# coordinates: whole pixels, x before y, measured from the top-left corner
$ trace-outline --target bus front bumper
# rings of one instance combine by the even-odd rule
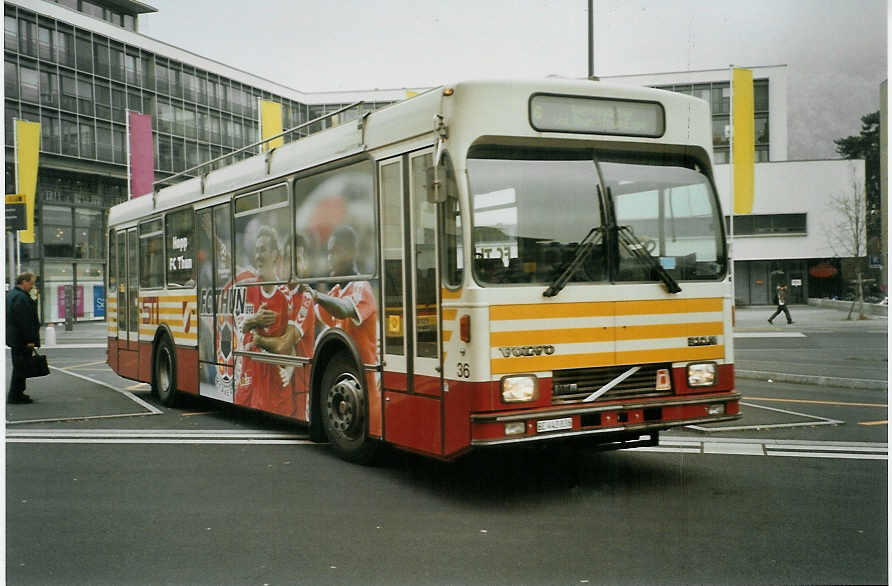
[[[717,394],[662,398],[658,400],[645,400],[616,403],[568,405],[507,412],[476,414],[471,415],[471,446],[478,447],[530,442],[538,442],[588,436],[593,443],[615,443],[615,438],[645,435],[678,426],[699,425],[735,420],[741,417],[739,406],[740,394],[724,392]]]

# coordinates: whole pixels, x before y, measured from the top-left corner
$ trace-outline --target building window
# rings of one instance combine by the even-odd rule
[[[74,58],[74,53],[73,38],[71,33],[63,31],[56,31],[55,36],[55,47],[58,57],[58,62],[64,65],[73,66]]]
[[[124,65],[127,83],[131,85],[138,85],[141,76],[140,67],[141,62],[138,55],[126,54],[124,57]]]
[[[101,258],[104,256],[102,216],[102,212],[98,210],[82,209],[75,209],[75,240],[74,245],[76,258]]]
[[[78,128],[76,120],[73,116],[67,116],[63,115],[62,122],[62,155],[78,156],[78,147],[79,139]]]
[[[43,225],[44,255],[48,257],[73,257],[72,220],[72,208],[67,206],[43,205]]]
[[[93,70],[91,41],[89,37],[84,37],[78,36],[76,40],[76,56],[77,68],[86,72],[92,72]]]
[[[14,61],[5,61],[5,94],[6,98],[18,99],[18,81],[17,66]]]
[[[95,150],[96,144],[94,134],[94,130],[92,121],[87,121],[82,119],[79,124],[80,144],[80,153],[83,158],[95,159]]]
[[[54,61],[55,59],[55,54],[53,50],[53,31],[46,27],[40,26],[38,32],[39,56],[41,60]]]
[[[19,18],[19,28],[18,32],[19,36],[19,48],[21,53],[34,57],[37,56],[37,47],[36,24]]]
[[[81,11],[86,14],[95,18],[99,19],[103,19],[103,8],[96,4],[87,0],[81,0]]]
[[[125,56],[122,48],[112,46],[110,50],[110,74],[112,78],[117,81],[123,82],[125,77]]]
[[[55,116],[43,115],[41,119],[41,151],[55,153],[59,153],[60,149],[61,135],[59,121]]]
[[[6,15],[4,18],[5,24],[5,32],[4,43],[5,47],[14,48],[18,46],[18,26],[17,19],[13,16]]]
[[[93,87],[89,80],[79,79],[77,84],[78,100],[78,113],[91,116],[93,115]]]
[[[108,46],[104,39],[97,39],[94,43],[93,47],[95,67],[95,74],[103,76],[109,76],[109,53]]]
[[[97,159],[110,162],[113,161],[111,127],[106,123],[97,123],[96,135]]]
[[[39,101],[39,91],[38,74],[37,70],[23,65],[20,68],[20,76],[19,80],[21,100],[36,103]]]
[[[807,234],[807,213],[799,214],[771,214],[759,215],[751,214],[734,216],[734,236],[773,235],[800,235]],[[730,221],[728,216],[725,217],[726,226],[730,231]]]
[[[51,71],[41,70],[40,75],[40,85],[41,105],[57,108],[59,105],[59,98],[58,77],[56,73]]]

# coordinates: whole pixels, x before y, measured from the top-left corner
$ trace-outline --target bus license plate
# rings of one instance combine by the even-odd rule
[[[569,429],[572,429],[572,418],[559,418],[561,419],[541,420],[537,421],[537,432],[546,432]]]

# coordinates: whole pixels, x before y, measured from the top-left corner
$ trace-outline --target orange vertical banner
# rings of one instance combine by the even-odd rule
[[[21,243],[34,243],[35,239],[34,224],[34,214],[39,158],[40,136],[41,138],[40,123],[16,119],[14,128],[17,175],[17,192],[25,197],[26,217],[26,228],[18,233]]]
[[[752,213],[754,198],[754,100],[752,71],[748,69],[742,69],[734,68],[733,73],[732,89],[733,111],[732,131],[733,149],[733,180],[734,214],[747,214]]]

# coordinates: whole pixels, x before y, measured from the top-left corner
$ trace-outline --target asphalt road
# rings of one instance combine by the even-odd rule
[[[35,405],[9,406],[6,415],[6,575],[8,584],[712,584],[888,583],[887,482],[887,390],[778,382],[760,378],[737,379],[745,401],[743,419],[727,424],[664,433],[659,448],[603,453],[571,447],[475,453],[450,465],[393,451],[376,467],[354,466],[338,460],[327,447],[307,442],[305,428],[209,401],[189,399],[173,410],[156,404],[144,386],[118,378],[105,367],[101,348],[50,348],[51,376],[29,383]],[[798,352],[806,364],[840,360],[832,374],[867,373],[844,353],[867,357],[880,374],[884,368],[883,338],[842,325],[827,334],[800,327],[803,337],[780,337],[744,321],[741,331],[758,335],[737,339],[737,363],[752,368],[778,354]],[[812,359],[812,352],[827,352],[826,358]]]

